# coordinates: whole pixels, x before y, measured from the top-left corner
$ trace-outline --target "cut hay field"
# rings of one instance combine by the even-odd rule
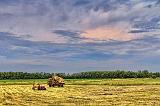
[[[49,88],[46,84],[47,79],[33,80],[35,79],[31,80],[0,80],[0,106],[6,105],[11,106],[53,106],[62,105],[60,106],[66,105],[71,106],[92,105],[90,106],[97,105],[102,105],[111,106],[115,105],[124,106],[159,106],[160,104],[160,79],[75,79],[71,79],[65,80],[66,84],[63,88],[59,88],[57,87],[53,88]],[[38,83],[42,83],[47,86],[47,90],[45,91],[38,91],[36,90],[34,91],[30,88],[32,88],[32,84],[33,82]]]

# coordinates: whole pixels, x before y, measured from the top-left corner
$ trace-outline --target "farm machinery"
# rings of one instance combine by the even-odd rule
[[[64,79],[60,77],[56,76],[52,76],[52,77],[48,79],[48,83],[49,87],[55,87],[53,86],[63,87],[65,83],[64,84]]]
[[[34,83],[33,85],[32,90],[46,90],[46,87],[43,85],[37,84],[37,87]]]

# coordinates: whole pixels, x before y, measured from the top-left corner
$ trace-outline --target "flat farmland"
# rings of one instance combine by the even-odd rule
[[[160,79],[153,79],[147,78],[149,79],[69,79],[65,80],[66,84],[63,88],[54,87],[48,87],[46,83],[47,79],[18,80],[1,80],[0,83],[0,105],[13,106],[58,106],[56,105],[64,106],[68,106],[66,105],[72,106],[83,105],[81,106],[92,105],[90,106],[97,105],[102,105],[111,106],[115,105],[122,106],[155,106],[159,106],[160,104]],[[47,90],[43,91],[33,90],[31,89],[33,83],[40,83],[46,86]]]

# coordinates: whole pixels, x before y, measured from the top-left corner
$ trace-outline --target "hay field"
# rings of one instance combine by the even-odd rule
[[[45,83],[46,80],[36,80],[38,83],[38,81],[43,83],[47,86],[47,90],[45,91],[34,91],[30,88],[32,87],[31,82],[35,80],[24,80],[25,84],[22,82],[14,85],[13,82],[15,83],[14,80],[12,82],[11,80],[5,81],[5,84],[3,84],[4,80],[0,82],[1,83],[0,88],[0,106],[6,105],[11,106],[53,106],[62,105],[60,106],[66,105],[71,106],[92,105],[90,106],[97,105],[102,105],[111,106],[115,105],[122,106],[154,106],[159,106],[160,104],[160,90],[159,79],[113,79],[115,80],[108,79],[90,80],[85,79],[81,80],[66,80],[66,85],[62,88],[54,87],[56,88],[49,88]],[[29,82],[28,84],[25,82]]]

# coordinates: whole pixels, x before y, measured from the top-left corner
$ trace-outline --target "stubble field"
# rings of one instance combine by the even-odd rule
[[[86,79],[66,80],[66,85],[62,88],[54,87],[56,88],[48,87],[46,83],[47,79],[42,79],[44,80],[1,80],[0,83],[0,105],[17,106],[47,106],[62,105],[60,106],[67,105],[71,106],[92,105],[90,106],[97,105],[102,105],[111,106],[115,105],[126,106],[147,106],[145,105],[152,106],[159,106],[160,104],[160,79],[95,79],[89,80],[91,79]],[[31,90],[33,82],[38,83],[42,83],[47,87],[46,91]]]

